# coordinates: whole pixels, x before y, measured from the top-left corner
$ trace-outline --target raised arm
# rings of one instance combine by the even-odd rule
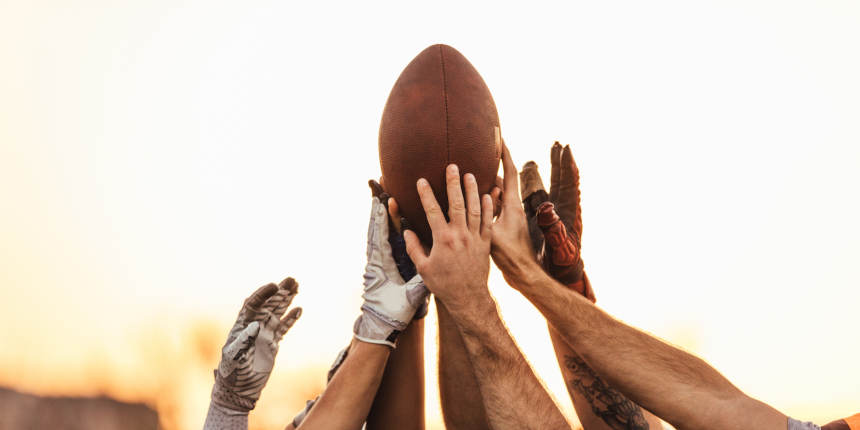
[[[555,141],[550,152],[551,168],[550,193],[545,191],[536,163],[527,162],[520,173],[520,190],[532,244],[538,261],[546,272],[568,288],[584,296],[594,303],[596,296],[585,273],[581,252],[582,224],[579,184],[579,173],[569,146],[563,147]],[[564,380],[580,421],[586,430],[633,429],[661,429],[662,425],[659,419],[633,402],[598,376],[550,324],[549,333]]]
[[[771,407],[744,394],[718,372],[702,360],[649,335],[616,320],[598,308],[579,293],[567,288],[546,274],[535,260],[529,237],[526,217],[519,202],[507,198],[493,232],[493,259],[509,283],[531,301],[560,335],[579,355],[583,361],[601,377],[631,400],[653,412],[679,429],[736,429],[747,428],[785,430],[788,418]],[[515,194],[518,190],[514,181],[506,181],[504,194]],[[515,168],[506,148],[503,155],[507,170]]]
[[[420,276],[416,275],[407,281],[401,277],[389,241],[389,229],[387,209],[380,199],[386,197],[375,195],[372,200],[371,220],[368,230],[367,254],[362,311],[354,326],[354,339],[345,356],[336,361],[333,377],[316,403],[309,406],[309,412],[300,414],[292,423],[300,429],[360,429],[367,419],[385,372],[390,352],[398,338],[407,328],[418,308],[426,302],[427,293]],[[410,371],[407,361],[420,351],[412,350],[402,354],[392,371],[406,376]],[[413,416],[410,421],[400,423],[404,428],[419,427],[423,424],[423,416]],[[383,416],[385,411],[377,411],[369,425],[385,423],[390,417]],[[397,387],[387,384],[385,395],[404,387]],[[416,348],[415,338],[411,338],[408,347]],[[407,380],[402,382],[413,386],[420,381]],[[416,411],[424,411],[420,406]],[[394,413],[403,411],[388,411]]]
[[[479,197],[474,176],[469,174],[464,175],[466,198],[464,202],[457,165],[449,165],[446,173],[450,223],[446,221],[427,181],[421,178],[416,185],[433,234],[433,247],[428,256],[414,232],[406,231],[407,250],[428,287],[447,308],[459,328],[476,376],[490,425],[494,429],[517,428],[570,428],[562,414],[520,352],[501,320],[487,286],[490,244],[492,233],[492,198],[488,195]]]
[[[271,283],[259,288],[246,299],[222,349],[221,360],[214,372],[215,380],[211,395],[211,401],[204,425],[204,430],[248,430],[248,414],[255,406],[272,371],[280,340],[301,315],[301,308],[295,308],[288,313],[286,312],[298,290],[298,285],[293,278],[287,278],[277,285]]]

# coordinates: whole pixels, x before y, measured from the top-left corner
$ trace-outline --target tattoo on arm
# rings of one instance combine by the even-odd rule
[[[582,394],[592,407],[592,411],[613,429],[624,430],[647,430],[649,426],[640,407],[616,390],[607,385],[580,357],[572,355],[565,355],[565,366],[575,375],[568,382],[575,390]]]

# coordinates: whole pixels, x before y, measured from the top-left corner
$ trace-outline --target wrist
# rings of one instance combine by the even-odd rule
[[[463,330],[472,332],[482,327],[493,314],[499,314],[496,303],[489,293],[486,285],[482,287],[487,294],[467,299],[465,303],[452,303],[443,300],[445,306],[455,323]]]
[[[537,277],[545,273],[538,262],[530,256],[518,256],[510,261],[503,270],[503,274],[508,282],[516,289],[521,291],[535,284]]]

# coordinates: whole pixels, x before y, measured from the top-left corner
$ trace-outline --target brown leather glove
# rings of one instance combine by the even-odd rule
[[[529,223],[530,236],[537,256],[546,271],[558,281],[594,302],[596,298],[584,270],[584,264],[581,258],[581,240],[582,228],[579,183],[579,172],[572,155],[569,145],[564,148],[556,141],[551,148],[551,179],[549,195],[545,190],[536,163],[532,161],[527,162],[520,173],[521,195]]]

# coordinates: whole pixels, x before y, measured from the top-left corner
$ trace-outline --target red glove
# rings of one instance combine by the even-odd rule
[[[584,264],[581,258],[581,239],[582,229],[578,169],[573,159],[569,146],[563,147],[556,141],[551,150],[551,183],[549,195],[545,191],[535,162],[527,162],[520,173],[522,198],[529,221],[530,235],[540,262],[548,273],[561,283],[578,292],[593,302],[597,300],[584,271]]]

